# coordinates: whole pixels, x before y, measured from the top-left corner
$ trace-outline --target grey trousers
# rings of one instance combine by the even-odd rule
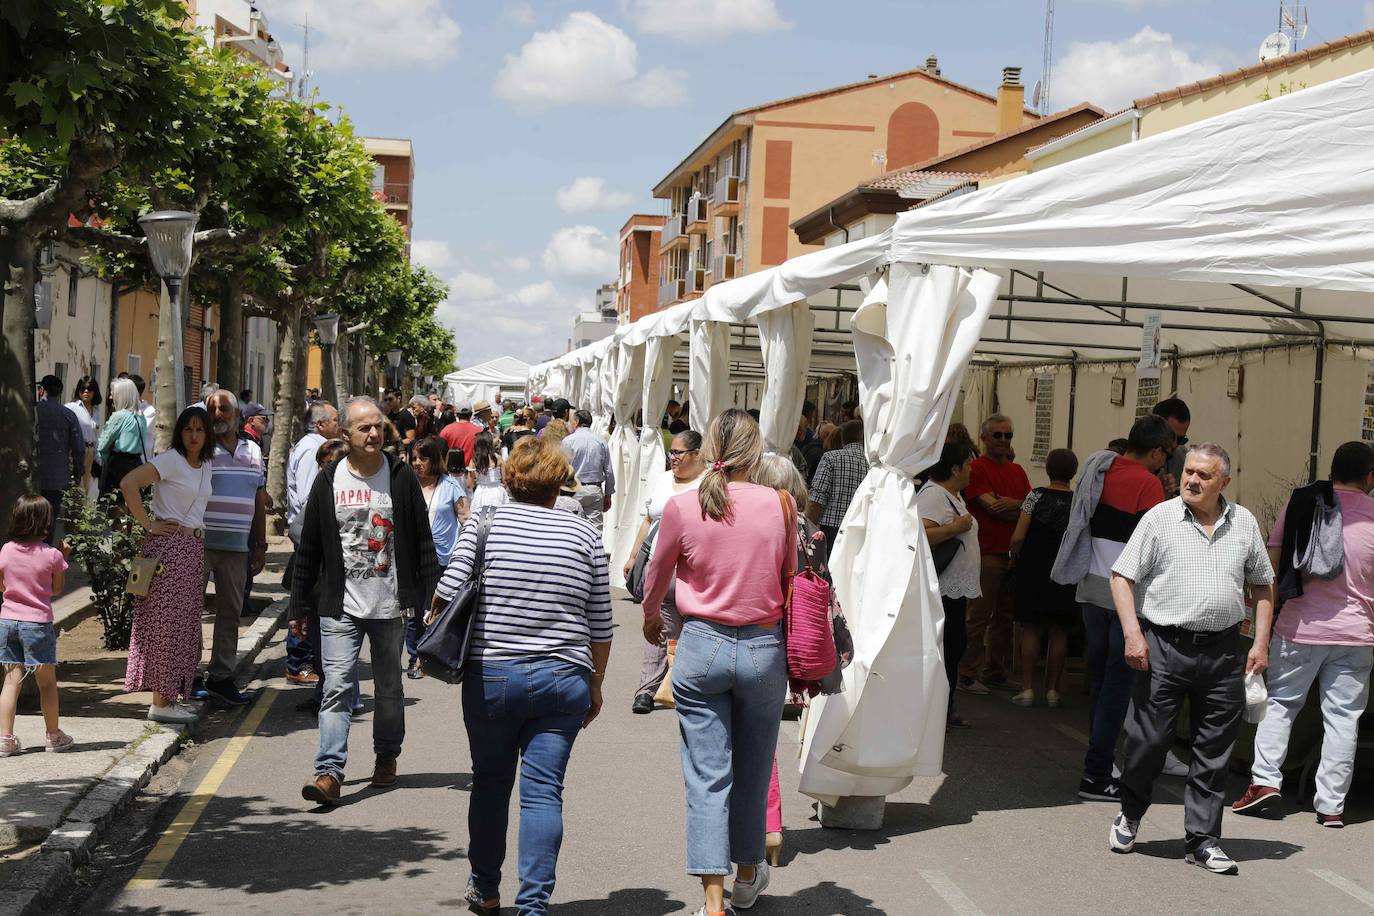
[[[599,529],[603,528],[603,514],[604,494],[601,483],[587,484],[583,483],[577,492],[576,498],[582,508],[584,517]]]
[[[1120,780],[1123,815],[1138,821],[1150,807],[1153,786],[1163,767],[1166,755],[1173,743],[1176,724],[1184,699],[1189,701],[1191,761],[1184,793],[1184,822],[1187,851],[1195,853],[1219,842],[1225,802],[1227,766],[1240,726],[1244,703],[1243,676],[1245,657],[1236,628],[1200,641],[1170,628],[1158,628],[1141,621],[1149,651],[1149,672],[1138,673],[1125,724],[1125,763]]]
[[[677,639],[682,627],[682,621],[677,611],[671,587],[669,593],[664,599],[661,610],[663,624],[662,633],[657,643],[644,642],[641,665],[640,685],[635,692],[636,696],[647,694],[651,696],[655,694],[667,673],[668,669],[666,645],[668,641]]]
[[[222,681],[232,678],[239,639],[239,623],[244,600],[244,591],[250,554],[206,549],[205,554],[205,578],[207,585],[213,577],[215,584],[214,610],[215,614],[210,658],[207,668],[207,680]]]

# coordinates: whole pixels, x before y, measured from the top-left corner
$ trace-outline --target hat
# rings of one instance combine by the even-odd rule
[[[558,398],[553,403],[551,409],[554,414],[560,416],[570,410],[571,406],[569,401],[564,398]]]
[[[560,487],[560,492],[571,495],[578,493],[582,486],[575,473],[570,474]]]
[[[490,402],[486,400],[478,400],[473,404],[472,409],[473,414],[479,414],[484,411],[488,411],[492,409],[492,406]]]
[[[271,418],[271,413],[260,404],[251,403],[243,406],[242,410],[241,417],[245,421],[254,417],[262,416]]]

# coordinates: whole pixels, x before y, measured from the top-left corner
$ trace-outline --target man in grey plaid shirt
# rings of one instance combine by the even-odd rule
[[[1147,511],[1112,570],[1111,591],[1124,632],[1126,663],[1138,672],[1125,727],[1125,764],[1120,779],[1122,807],[1111,828],[1110,847],[1116,852],[1130,853],[1174,735],[1183,700],[1189,700],[1193,755],[1184,795],[1187,862],[1220,874],[1235,874],[1239,867],[1219,847],[1227,766],[1244,708],[1243,673],[1265,671],[1273,607],[1273,573],[1259,527],[1251,513],[1221,496],[1230,479],[1231,459],[1221,447],[1206,443],[1190,449],[1185,461],[1179,495]],[[1248,584],[1256,595],[1254,645],[1243,657],[1239,628],[1246,615],[1245,592]]]
[[[842,427],[842,448],[823,453],[816,470],[808,496],[807,516],[821,528],[827,538],[827,549],[833,549],[839,529],[855,494],[870,468],[863,446],[863,422],[857,419],[848,421]]]

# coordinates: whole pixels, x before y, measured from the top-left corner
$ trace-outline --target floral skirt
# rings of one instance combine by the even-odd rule
[[[125,684],[127,692],[154,691],[171,700],[189,695],[202,649],[202,614],[205,586],[203,541],[189,534],[180,533],[173,535],[147,536],[140,555],[161,560],[162,570],[155,578],[148,595],[135,600]]]

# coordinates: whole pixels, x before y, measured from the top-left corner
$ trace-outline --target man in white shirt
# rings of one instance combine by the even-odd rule
[[[600,530],[603,523],[603,513],[609,511],[615,488],[614,473],[606,443],[591,432],[592,417],[589,411],[579,410],[574,415],[572,433],[562,440],[561,449],[570,462],[581,486],[576,496],[587,520]]]

